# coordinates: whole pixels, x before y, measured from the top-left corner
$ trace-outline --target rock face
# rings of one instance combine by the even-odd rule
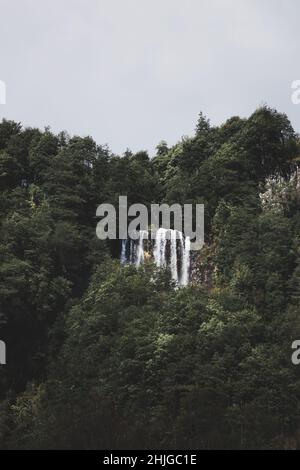
[[[140,231],[138,240],[126,239],[128,240],[122,240],[120,260],[122,264],[132,264],[139,266],[148,260],[153,260],[158,267],[170,267],[172,278],[180,286],[185,286],[189,283],[190,277],[190,263],[191,259],[190,245],[190,241],[189,237],[184,237],[182,233],[176,230],[160,228],[155,232],[155,238],[151,238],[151,231]]]
[[[213,245],[204,245],[202,249],[198,251],[191,252],[190,271],[190,282],[196,284],[203,286],[205,289],[210,290],[213,288],[213,284],[214,276],[216,269],[213,259],[214,259],[214,249]]]

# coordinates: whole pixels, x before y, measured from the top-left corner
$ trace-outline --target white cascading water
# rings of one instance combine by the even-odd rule
[[[184,246],[182,260],[182,270],[181,281],[181,285],[185,286],[187,285],[189,281],[190,261],[190,238],[186,237],[184,241]]]
[[[170,264],[172,279],[177,282],[178,282],[178,275],[177,256],[177,231],[173,230],[171,232],[170,252]]]
[[[153,255],[154,253],[154,259],[157,266],[158,267],[165,267],[166,265],[166,253],[167,233],[166,229],[160,228],[159,228],[156,233],[154,250]]]
[[[121,250],[121,254],[120,259],[121,264],[125,264],[127,260],[126,256],[126,252],[127,240],[122,240]]]
[[[130,262],[131,264],[135,264],[136,250],[136,245],[132,239],[130,239],[130,251],[129,249]]]
[[[139,233],[139,240],[138,238],[137,248],[136,265],[139,266],[144,262],[144,239],[147,239],[148,237],[148,232],[144,230],[141,230]]]
[[[156,266],[162,268],[168,266],[170,267],[172,279],[180,286],[185,286],[189,283],[190,260],[190,241],[189,237],[184,238],[182,233],[178,231],[170,229],[159,228],[156,232],[153,253],[154,259]],[[139,266],[144,263],[145,255],[144,240],[148,238],[148,232],[142,229],[139,234],[139,239],[135,242],[132,240],[123,240],[122,242],[120,259],[122,264],[126,264],[127,263]],[[127,255],[127,243],[130,243],[129,248],[129,255]],[[169,243],[169,250],[167,247]]]

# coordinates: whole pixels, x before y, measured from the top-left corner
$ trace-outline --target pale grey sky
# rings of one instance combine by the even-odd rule
[[[300,0],[0,0],[0,80],[6,81],[7,91],[6,105],[0,105],[0,120],[4,117],[42,128],[48,124],[55,132],[65,129],[71,134],[90,135],[100,144],[108,143],[113,152],[121,153],[128,147],[135,151],[146,148],[152,155],[157,144],[162,138],[172,145],[184,135],[193,133],[198,114],[201,109],[216,125],[234,115],[249,116],[259,104],[265,103],[287,113],[296,130],[300,132],[300,106],[291,103],[291,82],[300,78]]]

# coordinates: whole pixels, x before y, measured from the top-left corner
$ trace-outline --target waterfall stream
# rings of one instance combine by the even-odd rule
[[[144,252],[145,254],[144,247],[144,240],[148,238],[148,232],[144,230],[141,230],[139,233],[139,237],[137,245],[136,265],[139,266],[144,262]]]
[[[127,260],[126,253],[127,240],[122,240],[121,251],[120,260],[121,264],[125,264]]]
[[[159,228],[156,233],[154,240],[149,241],[149,233],[144,230],[140,231],[138,240],[122,240],[120,260],[122,264],[132,264],[139,266],[145,262],[145,254],[150,257],[149,253],[145,250],[145,243],[149,247],[153,254],[154,261],[157,267],[169,267],[171,272],[172,279],[180,286],[185,286],[189,283],[190,260],[190,241],[189,237],[184,237],[182,233],[176,230],[170,229]]]

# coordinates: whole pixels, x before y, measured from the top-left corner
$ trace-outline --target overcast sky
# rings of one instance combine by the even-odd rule
[[[108,143],[113,152],[121,153],[128,147],[134,151],[145,149],[152,155],[158,142],[163,139],[172,145],[184,135],[192,135],[200,109],[215,124],[220,124],[233,115],[249,116],[259,104],[265,103],[287,113],[296,130],[300,132],[300,106],[291,103],[291,83],[300,77],[300,0],[0,0],[0,80],[5,81],[7,89],[6,104],[0,106],[0,116],[22,122],[25,126],[51,127],[54,132],[65,130],[72,134],[92,135],[99,144]]]

